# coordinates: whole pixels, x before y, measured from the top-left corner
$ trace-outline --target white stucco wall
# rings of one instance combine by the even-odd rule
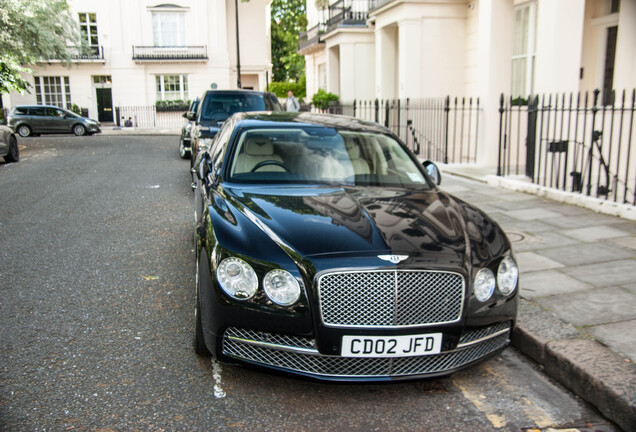
[[[90,0],[71,0],[72,15],[77,17],[79,12],[96,13],[99,43],[103,48],[104,60],[95,62],[74,62],[70,68],[64,68],[58,63],[43,63],[32,66],[34,76],[66,76],[70,77],[71,97],[73,103],[88,109],[90,117],[97,118],[96,88],[91,77],[98,75],[108,75],[112,77],[112,94],[113,106],[124,105],[153,105],[156,100],[156,75],[188,75],[188,98],[192,99],[200,95],[214,83],[220,88],[236,88],[236,43],[234,1],[180,0],[172,1],[185,15],[185,43],[189,46],[206,46],[208,59],[178,62],[162,60],[150,61],[133,61],[133,46],[154,46],[153,35],[152,10],[161,3],[154,0],[113,0],[101,2]],[[271,55],[269,27],[268,0],[250,0],[249,3],[239,1],[239,14],[241,37],[241,71],[249,85],[261,90],[265,89],[266,70],[271,73]],[[35,90],[30,94],[21,95],[14,93],[4,97],[5,106],[36,102]]]

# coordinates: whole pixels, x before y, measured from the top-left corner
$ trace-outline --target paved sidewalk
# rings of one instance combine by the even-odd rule
[[[122,127],[110,125],[102,125],[102,135],[146,135],[144,136],[153,135],[171,135],[180,136],[181,132],[181,128],[160,128],[162,127],[153,128]],[[176,141],[178,145],[178,138]]]
[[[602,214],[583,208],[524,193],[506,190],[469,179],[484,177],[469,168],[463,171],[457,166],[445,171],[443,166],[442,189],[484,210],[499,223],[509,236],[520,268],[521,301],[517,328],[513,336],[513,344],[542,365],[547,373],[593,404],[606,416],[626,431],[636,431],[636,222]],[[449,175],[449,170],[463,176]]]

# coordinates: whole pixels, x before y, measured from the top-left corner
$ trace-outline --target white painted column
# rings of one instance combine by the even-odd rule
[[[577,0],[538,0],[537,7],[536,50],[534,93],[575,92],[579,90],[580,71],[583,39],[583,32],[585,12],[585,1]]]
[[[397,27],[393,26],[389,27],[376,28],[375,35],[375,97],[379,99],[393,99],[397,97],[397,66],[398,62],[397,47]]]
[[[331,47],[327,48],[327,87],[327,91],[335,94],[340,95],[340,45],[336,45]]]
[[[483,108],[480,120],[480,133],[478,139],[478,145],[477,164],[484,167],[492,168],[492,173],[496,171],[498,155],[499,133],[499,101],[501,93],[509,93],[511,84],[511,64],[513,25],[514,21],[513,10],[513,2],[509,0],[480,0],[478,14],[478,56],[479,60],[476,70],[476,88],[479,89],[480,104]]]
[[[636,87],[636,1],[633,0],[629,1],[621,1],[620,6],[617,46],[614,75],[614,88],[621,91],[624,89],[630,91]]]
[[[421,96],[421,85],[424,78],[424,70],[421,59],[423,54],[422,43],[422,23],[420,19],[409,19],[407,20],[401,20],[398,24],[398,38],[399,42],[398,63],[398,96],[400,99],[413,98],[417,98]]]

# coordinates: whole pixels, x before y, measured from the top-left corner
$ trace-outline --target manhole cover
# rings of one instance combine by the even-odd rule
[[[515,232],[506,232],[507,236],[512,243],[519,243],[523,241],[526,237],[523,233]]]

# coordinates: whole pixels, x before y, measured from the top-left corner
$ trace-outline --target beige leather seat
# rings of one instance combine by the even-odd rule
[[[248,137],[243,146],[245,150],[237,156],[234,173],[242,173],[251,172],[254,167],[261,162],[271,160],[283,162],[282,158],[278,155],[274,153],[274,147],[271,141],[267,137],[257,136]],[[285,169],[277,165],[272,164],[263,166],[257,171],[285,172]]]
[[[350,148],[346,148],[349,155],[351,163],[353,167],[353,170],[356,175],[361,175],[370,174],[370,169],[368,164],[365,160],[360,157],[360,147],[354,144]]]

